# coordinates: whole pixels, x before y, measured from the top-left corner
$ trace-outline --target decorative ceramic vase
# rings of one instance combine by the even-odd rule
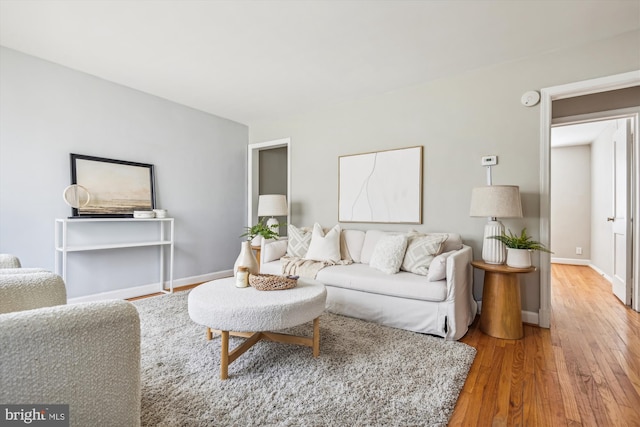
[[[531,251],[527,249],[521,249],[507,248],[507,255],[506,264],[511,267],[518,268],[527,268],[531,267]]]
[[[259,274],[259,266],[257,260],[251,247],[251,241],[242,241],[241,251],[234,265],[234,276],[236,275],[238,266],[243,266],[248,268],[250,274]]]

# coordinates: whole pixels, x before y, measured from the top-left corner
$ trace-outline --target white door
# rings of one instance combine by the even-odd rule
[[[631,176],[630,172],[631,146],[631,119],[623,119],[618,122],[623,124],[613,135],[613,179],[614,183],[613,194],[613,215],[606,220],[612,222],[613,244],[613,277],[612,290],[615,296],[621,300],[626,306],[631,304],[631,275],[632,267],[630,259],[632,238],[631,233]]]

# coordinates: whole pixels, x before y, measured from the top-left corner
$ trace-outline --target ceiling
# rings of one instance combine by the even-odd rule
[[[23,52],[197,109],[246,124],[317,110],[352,100],[376,95],[474,69],[602,39],[640,28],[640,0],[577,1],[491,0],[395,0],[292,1],[122,0],[0,0],[0,45]]]
[[[588,145],[595,141],[606,128],[617,120],[602,120],[600,121],[596,121],[569,125],[555,126],[551,128],[551,146],[555,147],[581,145]]]

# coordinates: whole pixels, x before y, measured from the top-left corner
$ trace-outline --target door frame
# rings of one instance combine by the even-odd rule
[[[539,234],[541,242],[547,246],[550,242],[550,175],[552,108],[552,101],[562,99],[625,88],[640,85],[640,69],[630,72],[599,78],[550,87],[541,89],[540,130],[540,224]],[[551,296],[551,272],[550,253],[540,252],[540,294],[539,327],[550,328]],[[640,286],[634,283],[633,307],[636,311],[640,311]],[[634,262],[633,273],[634,281],[638,280],[640,269],[640,263]],[[634,258],[638,258],[640,246],[640,239],[634,239]],[[639,204],[637,196],[634,205],[634,217],[638,218]],[[634,236],[638,236],[638,221],[634,221],[633,230]],[[637,176],[633,183],[635,193],[637,193],[639,185]],[[634,158],[634,166],[638,167],[638,160]],[[636,120],[636,141],[638,137],[637,132],[638,125]],[[634,156],[639,157],[635,154],[639,151],[634,149]]]
[[[248,180],[247,203],[247,226],[250,227],[257,223],[257,208],[259,192],[259,152],[263,150],[285,147],[287,148],[287,202],[288,208],[287,219],[287,223],[290,223],[289,217],[291,213],[291,160],[290,137],[280,139],[250,144],[248,146]]]

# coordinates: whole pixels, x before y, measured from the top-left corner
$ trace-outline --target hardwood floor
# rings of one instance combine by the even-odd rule
[[[610,283],[588,267],[553,264],[552,269],[552,301],[551,330],[529,325],[524,326],[525,337],[521,340],[501,340],[484,335],[478,328],[478,318],[469,332],[461,341],[475,347],[478,352],[449,425],[510,426],[640,426],[640,314],[624,306],[612,295]]]

